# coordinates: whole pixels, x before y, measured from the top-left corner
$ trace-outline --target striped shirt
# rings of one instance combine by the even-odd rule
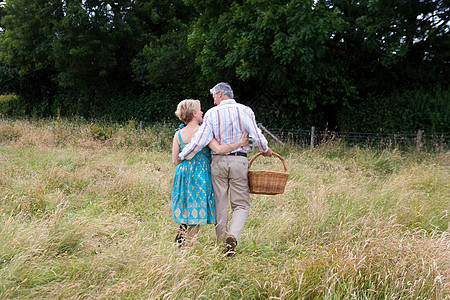
[[[268,142],[261,132],[256,123],[254,113],[251,108],[238,103],[233,99],[222,100],[220,104],[210,109],[205,113],[202,124],[189,144],[185,146],[179,156],[180,160],[191,159],[196,153],[209,144],[214,136],[220,144],[229,144],[238,142],[244,133],[248,133],[250,137],[258,148],[260,152],[268,152]],[[249,145],[237,148],[231,152],[249,152]]]

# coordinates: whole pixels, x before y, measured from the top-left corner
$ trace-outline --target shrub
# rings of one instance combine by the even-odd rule
[[[4,124],[0,124],[0,143],[4,142],[8,142],[13,141],[17,139],[21,136],[21,134],[20,130],[9,124],[3,123]]]
[[[18,96],[13,94],[8,94],[6,95],[0,95],[0,115],[10,115],[13,109],[13,105],[18,102]]]
[[[94,139],[107,139],[111,138],[112,134],[114,133],[114,129],[112,127],[104,128],[97,125],[91,125],[87,126],[89,127],[91,134],[92,137],[94,137]]]
[[[342,110],[339,116],[342,131],[354,131],[377,132],[381,131],[388,132],[415,133],[419,130],[424,130],[429,133],[438,133],[446,135],[450,134],[450,90],[438,86],[433,89],[423,89],[403,92],[382,97],[376,96],[369,96],[362,102]]]

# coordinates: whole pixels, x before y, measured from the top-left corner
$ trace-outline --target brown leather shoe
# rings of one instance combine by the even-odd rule
[[[233,235],[229,235],[226,239],[226,241],[225,256],[230,257],[231,257],[235,256],[236,252],[237,241],[235,237]]]

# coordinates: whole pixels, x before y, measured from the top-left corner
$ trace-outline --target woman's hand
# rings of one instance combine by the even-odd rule
[[[243,134],[238,142],[239,147],[244,147],[248,145],[248,135],[247,133],[243,133]]]
[[[244,133],[238,142],[230,144],[224,144],[220,145],[217,140],[214,137],[209,144],[210,149],[214,151],[217,154],[223,154],[228,153],[240,147],[243,147],[248,145],[248,140],[247,133]]]

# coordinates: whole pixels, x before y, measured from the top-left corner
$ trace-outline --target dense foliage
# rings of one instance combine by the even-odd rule
[[[0,38],[0,93],[14,93],[20,96],[22,111],[27,114],[50,115],[60,108],[63,115],[104,116],[118,120],[137,119],[148,121],[172,120],[176,104],[183,98],[200,98],[206,109],[212,105],[207,90],[218,81],[229,81],[235,89],[237,100],[253,107],[261,121],[270,126],[293,127],[317,126],[343,130],[372,130],[414,131],[419,127],[428,131],[450,132],[448,110],[444,100],[449,98],[450,50],[450,2],[443,0],[350,0],[234,1],[152,0],[88,1],[6,0],[0,10],[1,25]],[[403,119],[420,120],[398,124]],[[379,114],[378,106],[389,112]],[[409,94],[414,94],[414,101],[408,101]]]
[[[133,82],[132,62],[147,45],[153,43],[163,34],[176,30],[189,20],[189,10],[179,1],[48,1],[44,0],[36,1],[32,4],[24,0],[12,0],[5,3],[6,16],[2,20],[6,31],[2,32],[1,49],[3,55],[2,64],[11,75],[2,77],[2,89],[20,94],[28,102],[32,102],[32,106],[47,106],[36,109],[38,113],[48,114],[58,106],[65,106],[67,113],[84,114],[102,114],[109,99],[132,93],[139,95],[142,91],[141,85]]]

